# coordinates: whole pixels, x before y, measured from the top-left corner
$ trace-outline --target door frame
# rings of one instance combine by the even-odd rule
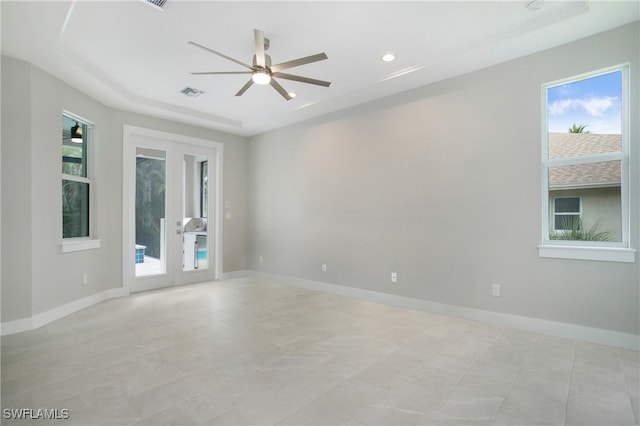
[[[223,170],[223,144],[219,142],[129,125],[124,124],[123,129],[123,181],[122,186],[123,192],[122,221],[123,225],[122,244],[122,265],[123,287],[130,292],[134,292],[171,286],[180,285],[180,281],[174,272],[168,268],[166,274],[155,276],[136,278],[135,273],[135,209],[136,149],[141,139],[154,140],[155,149],[167,149],[167,176],[174,176],[169,168],[173,166],[173,148],[182,145],[208,148],[214,150],[214,157],[209,159],[213,164],[214,175],[209,177],[209,186],[212,197],[213,205],[208,222],[210,239],[212,236],[213,255],[210,259],[212,272],[208,279],[218,280],[222,272],[222,240],[223,196],[222,192]],[[167,225],[167,239],[171,236],[170,232],[175,232],[173,227]],[[168,185],[173,184],[167,181]]]

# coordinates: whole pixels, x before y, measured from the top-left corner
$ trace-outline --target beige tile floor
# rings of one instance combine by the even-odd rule
[[[237,425],[252,424],[447,425],[617,425],[638,424],[640,417],[638,352],[492,326],[245,278],[142,293],[93,306],[36,330],[2,338],[2,408],[56,408],[69,410],[69,420],[24,422],[2,419],[3,424]]]

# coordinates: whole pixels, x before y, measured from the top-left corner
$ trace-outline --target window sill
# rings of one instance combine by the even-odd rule
[[[539,245],[539,257],[552,258],[600,261],[634,263],[636,250],[627,248],[608,247],[578,246],[556,245]]]
[[[63,241],[61,244],[61,252],[64,253],[74,252],[101,248],[101,239],[81,239],[77,240],[73,239],[74,240]]]

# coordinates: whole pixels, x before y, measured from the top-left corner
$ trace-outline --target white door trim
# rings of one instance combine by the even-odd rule
[[[135,190],[130,182],[135,182],[135,158],[136,138],[151,138],[162,142],[167,145],[185,144],[215,149],[215,158],[211,159],[215,162],[214,189],[214,202],[213,223],[209,222],[209,226],[213,225],[213,233],[214,237],[213,244],[215,248],[213,257],[214,279],[219,279],[222,272],[222,243],[223,195],[222,191],[223,173],[223,143],[177,134],[128,125],[124,124],[123,129],[123,205],[122,216],[123,226],[122,243],[123,247],[122,258],[123,287],[130,291],[140,289],[130,289],[135,276]]]

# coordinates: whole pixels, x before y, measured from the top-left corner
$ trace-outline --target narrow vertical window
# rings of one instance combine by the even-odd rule
[[[88,151],[91,128],[89,124],[67,114],[63,114],[62,121],[62,231],[63,239],[73,238],[90,237],[90,206],[91,184],[88,157]]]
[[[575,77],[543,85],[543,156],[542,166],[543,184],[543,241],[540,255],[550,254],[542,251],[545,247],[570,246],[585,248],[628,248],[629,209],[628,180],[628,66],[622,66]],[[566,257],[556,250],[550,257]],[[575,250],[568,258],[582,258]],[[609,255],[604,255],[600,260],[611,260]]]

